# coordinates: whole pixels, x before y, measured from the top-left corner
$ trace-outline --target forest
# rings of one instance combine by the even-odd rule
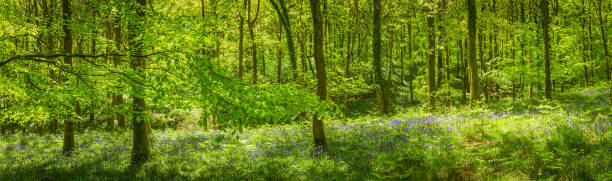
[[[49,181],[72,180],[605,180],[612,180],[612,84],[610,66],[611,0],[0,0],[0,180],[34,180]]]

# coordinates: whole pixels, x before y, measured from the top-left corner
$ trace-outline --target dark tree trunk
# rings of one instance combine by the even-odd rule
[[[69,26],[72,21],[72,16],[70,0],[62,0],[62,17],[64,21],[62,24],[62,28],[64,32],[63,43],[63,50],[65,54],[72,54],[73,39],[72,38],[72,31]],[[64,133],[63,146],[62,150],[64,154],[69,155],[74,152],[74,143],[75,145],[74,135],[73,122],[68,119],[64,121],[65,126],[64,127]],[[64,56],[64,65],[68,65],[72,64],[72,56]]]
[[[322,15],[320,9],[320,4],[319,0],[310,0],[311,9],[312,15],[312,19],[314,34],[313,39],[314,57],[316,66],[317,84],[317,94],[322,102],[327,100],[327,80],[325,66],[325,61],[323,49],[323,38]],[[324,124],[321,118],[317,113],[313,117],[313,132],[315,148],[318,149],[327,150],[327,144],[325,136],[324,128]]]
[[[429,84],[428,88],[429,106],[430,109],[435,109],[436,84],[436,67],[435,69],[436,63],[436,52],[435,54],[436,49],[434,21],[434,17],[431,14],[427,16],[427,21],[428,43],[428,76]]]
[[[386,83],[382,76],[381,63],[382,59],[381,54],[381,9],[381,4],[380,0],[374,0],[373,13],[373,56],[374,62],[373,60],[374,73],[375,81],[378,86],[376,90],[378,106],[378,110],[380,114],[385,115],[389,114],[389,108],[390,108],[388,95],[388,88]]]

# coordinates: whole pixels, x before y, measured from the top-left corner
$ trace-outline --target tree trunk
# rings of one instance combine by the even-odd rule
[[[277,63],[277,82],[278,84],[282,84],[282,50],[280,46],[281,45],[277,45],[277,57],[276,55]],[[279,43],[282,39],[283,29],[281,28],[279,28],[279,35],[278,37]]]
[[[587,47],[586,43],[585,32],[586,21],[583,17],[582,19],[582,30],[581,34],[582,48],[582,57],[584,65],[583,64],[584,72],[584,85],[586,88],[589,84],[588,66],[587,62],[587,58],[586,47]],[[584,2],[583,0],[583,4],[584,6]],[[584,11],[583,12],[584,14]]]
[[[296,54],[294,45],[293,36],[291,28],[291,23],[289,17],[289,13],[286,5],[284,0],[278,0],[278,4],[273,0],[269,1],[272,3],[278,15],[282,25],[285,31],[285,35],[287,40],[287,49],[289,54],[291,66],[292,77],[295,83],[298,79],[297,60],[295,53]]]
[[[243,3],[243,7],[241,7],[239,15],[240,19],[239,24],[239,56],[238,54],[239,70],[238,76],[241,80],[243,77],[244,71],[243,62],[244,52],[243,54],[244,48],[244,22],[245,20],[243,15],[242,14],[243,9],[247,6],[247,0],[244,0]],[[203,19],[204,17],[204,0],[202,0],[202,4],[203,8],[202,13]]]
[[[485,56],[484,49],[484,42],[485,37],[481,28],[479,36],[479,46],[480,64],[481,72],[484,74],[486,74],[486,69],[487,71],[485,59],[484,54]],[[482,78],[483,84],[482,91],[484,95],[485,99],[485,102],[488,97],[487,80],[486,76]]]
[[[311,9],[312,15],[312,19],[314,34],[313,39],[314,57],[316,66],[317,84],[317,94],[322,102],[327,100],[327,80],[325,66],[325,59],[323,49],[323,40],[322,13],[321,15],[319,0],[310,0]],[[315,148],[327,151],[327,144],[325,136],[324,128],[324,124],[321,118],[316,113],[313,117],[313,132]]]
[[[610,54],[609,53],[608,40],[606,32],[607,23],[604,21],[602,11],[602,5],[604,0],[598,0],[597,3],[597,14],[598,20],[600,24],[600,30],[602,38],[602,44],[604,51],[605,66],[606,72],[606,76],[608,81],[611,81],[611,75],[609,63]],[[611,90],[611,95],[612,93],[612,88]]]
[[[64,32],[63,43],[63,50],[65,54],[72,54],[73,39],[72,38],[72,31],[69,26],[72,22],[72,16],[70,0],[62,0],[62,17],[63,19],[62,28]],[[70,120],[65,120],[63,146],[62,150],[65,155],[71,155],[74,151],[74,143],[75,145],[74,135],[73,122]],[[68,65],[72,64],[72,56],[64,56],[64,65]]]
[[[266,72],[266,63],[265,54],[266,50],[262,50],[261,53],[262,70],[261,75],[262,75],[264,80],[266,80],[267,75]]]
[[[408,62],[409,72],[408,78],[409,82],[409,86],[410,102],[412,103],[414,102],[413,85],[413,76],[414,74],[412,56],[412,32],[411,17],[410,20],[408,22],[408,45],[408,56],[409,64]]]
[[[124,102],[123,98],[123,94],[119,93],[113,95],[113,103],[112,103],[114,108],[120,110],[116,112],[115,113],[115,118],[117,121],[118,127],[123,129],[127,129],[127,127],[125,121],[125,116],[123,112],[123,106]],[[114,44],[116,52],[114,53],[119,54],[120,54],[122,50],[122,40],[121,23],[119,18],[117,18],[116,20],[115,18],[115,23],[113,28],[114,34]],[[121,56],[117,55],[113,56],[113,64],[116,68],[121,66],[122,59],[121,61]],[[109,127],[112,131],[114,127],[114,120],[110,119],[111,122],[109,122]],[[117,89],[121,89],[121,87],[117,87]]]
[[[150,150],[148,124],[147,125],[148,120],[145,119],[145,110],[146,106],[145,101],[145,89],[143,85],[138,83],[133,83],[132,88],[133,96],[133,114],[132,118],[133,128],[133,146],[131,160],[133,164],[136,164],[144,162],[150,158]],[[146,17],[143,7],[146,7],[146,0],[137,0],[138,5],[132,5],[131,10],[136,12],[133,20],[129,21],[128,36],[129,43],[132,51],[134,51],[131,55],[131,67],[136,74],[135,78],[140,80],[140,82],[146,82],[145,71],[145,60],[143,56],[143,48],[144,44],[142,39],[140,38],[142,31],[144,21]]]
[[[475,0],[467,0],[468,12],[468,38],[467,43],[470,77],[470,104],[477,104],[480,100],[480,85],[478,71],[478,65],[476,57],[476,47],[477,15],[475,3]]]
[[[550,43],[548,31],[549,31],[549,25],[548,27],[549,22],[548,1],[549,0],[541,0],[542,21],[543,35],[544,48],[545,70],[545,92],[546,98],[551,99],[552,97],[552,84],[551,80],[550,59]]]
[[[382,59],[381,54],[381,9],[381,4],[380,0],[374,0],[373,13],[373,58],[373,62],[375,81],[378,86],[376,90],[378,106],[378,110],[380,114],[385,115],[389,114],[389,102],[387,86],[382,76],[381,63]]]
[[[428,78],[429,82],[428,93],[429,101],[428,105],[431,110],[435,109],[436,82],[436,67],[435,69],[436,61],[436,57],[435,53],[436,49],[435,40],[435,36],[434,19],[433,15],[429,14],[428,16],[427,14],[427,21],[428,43]]]
[[[55,119],[51,119],[49,127],[50,127],[50,132],[51,134],[55,134],[57,133],[58,125],[58,121]]]
[[[38,134],[41,136],[45,135],[44,134],[44,124],[41,122],[43,121],[37,123],[38,130],[37,128],[38,131]],[[4,128],[2,125],[3,133],[4,135]]]
[[[257,74],[258,63],[257,54],[257,44],[255,41],[255,36],[254,31],[255,25],[258,15],[261,2],[262,1],[258,1],[257,10],[254,19],[251,15],[251,4],[252,6],[251,0],[248,0],[247,7],[248,18],[247,22],[249,31],[250,39],[252,44],[251,48],[251,52],[253,63],[253,77],[252,82],[253,84],[257,84],[258,77]]]

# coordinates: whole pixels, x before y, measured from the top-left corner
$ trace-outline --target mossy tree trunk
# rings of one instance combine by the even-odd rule
[[[468,39],[467,43],[468,55],[468,60],[470,75],[470,103],[474,104],[480,101],[480,85],[478,71],[478,63],[476,57],[476,50],[477,16],[477,11],[475,3],[475,0],[467,0],[468,16]]]
[[[146,161],[150,158],[151,150],[150,152],[149,133],[149,126],[148,121],[145,117],[145,110],[146,106],[145,101],[145,90],[144,85],[132,81],[132,93],[131,97],[133,98],[132,110],[133,114],[132,118],[133,128],[133,145],[131,158],[132,164],[138,164]],[[136,12],[132,19],[134,20],[129,21],[128,34],[128,41],[130,45],[131,55],[131,67],[135,73],[140,82],[145,82],[145,67],[146,63],[143,54],[143,48],[144,44],[142,38],[143,24],[146,17],[144,9],[146,6],[146,0],[137,0],[131,2],[131,10]]]
[[[313,54],[315,61],[316,72],[317,80],[317,94],[322,102],[327,100],[327,81],[325,65],[325,59],[323,49],[323,27],[322,16],[320,8],[320,4],[319,0],[310,0],[310,3],[312,15],[312,20],[314,33],[313,40]],[[314,138],[315,148],[325,150],[327,149],[327,144],[325,136],[324,128],[324,124],[321,118],[316,113],[313,117],[313,134]]]
[[[390,106],[388,94],[388,87],[384,80],[382,76],[382,71],[381,64],[382,60],[381,51],[381,9],[382,9],[380,0],[373,0],[373,23],[372,27],[373,35],[373,46],[372,44],[374,73],[375,81],[377,86],[376,91],[378,107],[378,112],[383,115],[389,114],[389,110]]]

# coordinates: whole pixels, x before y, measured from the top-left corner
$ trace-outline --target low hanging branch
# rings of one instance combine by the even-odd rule
[[[120,54],[116,54],[110,53],[112,54],[87,55],[89,54],[39,54],[19,55],[13,56],[0,62],[0,67],[17,60],[31,60],[46,63],[55,63],[55,62],[44,59],[51,59],[61,57],[87,58],[110,58],[114,60],[113,56],[114,57],[126,57],[129,55]],[[169,52],[171,51],[160,51],[162,52],[157,52],[150,54],[139,56],[137,57],[147,57],[156,55]],[[137,56],[133,56],[131,57],[135,57]]]

